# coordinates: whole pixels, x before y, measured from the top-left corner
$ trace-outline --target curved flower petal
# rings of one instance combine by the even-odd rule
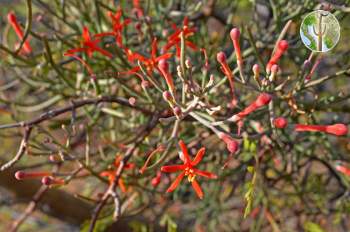
[[[196,174],[202,176],[212,179],[216,179],[217,177],[218,176],[213,173],[209,172],[196,169],[193,169]]]
[[[189,163],[191,162],[189,154],[187,148],[185,144],[181,139],[179,142],[179,145],[183,153],[185,160],[185,164]]]
[[[193,180],[192,182],[192,186],[194,189],[197,195],[200,199],[203,199],[204,194],[200,186],[196,180]]]
[[[175,180],[170,186],[167,190],[166,192],[168,193],[174,191],[179,184],[180,184],[182,180],[185,175],[185,172],[182,172]]]
[[[200,149],[197,153],[194,159],[191,164],[194,166],[196,166],[202,159],[205,153],[205,149],[204,147]]]
[[[162,172],[175,172],[185,169],[185,165],[171,165],[169,166],[163,166],[161,169]]]

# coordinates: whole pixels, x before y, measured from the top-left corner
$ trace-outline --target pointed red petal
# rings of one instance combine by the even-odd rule
[[[182,151],[183,155],[185,159],[185,164],[189,163],[191,162],[187,148],[185,144],[181,139],[179,142],[179,145]]]
[[[217,177],[218,176],[213,173],[209,172],[196,169],[193,169],[195,173],[195,174],[206,177],[212,179],[216,179]]]
[[[82,36],[84,40],[84,42],[90,41],[91,40],[88,28],[85,26],[84,25],[83,32]]]
[[[119,178],[118,183],[119,186],[122,192],[125,193],[126,192],[126,188],[124,182],[121,178]]]
[[[182,180],[185,175],[185,172],[182,172],[175,180],[170,186],[167,190],[166,192],[168,193],[174,191],[179,184],[180,184]]]
[[[161,167],[161,171],[164,172],[175,172],[185,169],[186,166],[184,165],[171,165],[169,166],[165,166]]]
[[[192,182],[192,186],[194,189],[197,195],[200,199],[203,199],[204,194],[200,186],[196,180],[193,180]]]
[[[152,42],[151,52],[151,56],[152,58],[156,58],[157,50],[157,40],[155,37]]]
[[[156,58],[155,61],[157,62],[163,59],[168,59],[173,55],[171,53],[167,53],[162,55],[161,55]]]
[[[202,159],[205,153],[205,149],[204,147],[200,149],[197,153],[194,159],[191,164],[194,166],[196,166]]]

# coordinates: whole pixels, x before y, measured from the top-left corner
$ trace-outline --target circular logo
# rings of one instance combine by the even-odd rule
[[[327,11],[322,10],[318,10],[308,14],[303,20],[300,29],[300,34],[302,41],[306,47],[313,51],[318,52],[326,52],[330,50],[335,47],[339,40],[340,36],[340,27],[339,23],[337,19],[334,15]]]

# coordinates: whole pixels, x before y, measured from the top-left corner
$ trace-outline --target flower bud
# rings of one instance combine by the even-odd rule
[[[281,129],[285,128],[288,124],[288,121],[283,117],[277,117],[279,118],[275,118],[273,122],[276,128],[280,128]]]

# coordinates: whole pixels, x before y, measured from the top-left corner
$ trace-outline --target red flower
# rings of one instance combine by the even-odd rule
[[[185,176],[187,176],[188,181],[191,183],[198,197],[201,199],[203,198],[204,194],[199,184],[195,179],[197,175],[202,176],[213,179],[217,178],[218,177],[214,174],[206,171],[197,170],[199,169],[194,168],[202,159],[205,152],[205,148],[204,147],[200,149],[197,153],[195,158],[191,161],[189,154],[187,150],[186,146],[182,140],[180,140],[179,143],[180,148],[181,148],[184,159],[184,163],[183,165],[179,165],[163,166],[161,169],[162,172],[176,172],[181,171],[181,172],[175,180],[170,186],[167,190],[166,192],[171,192],[175,190]]]
[[[237,141],[233,139],[230,135],[226,134],[227,133],[220,132],[218,135],[219,138],[226,144],[227,148],[228,151],[233,154],[238,150],[239,145]]]
[[[168,39],[168,43],[164,46],[164,50],[166,51],[170,49],[171,47],[175,46],[176,50],[176,56],[179,57],[180,57],[180,53],[181,47],[180,45],[181,41],[181,33],[183,33],[184,38],[186,38],[193,35],[196,30],[196,29],[192,27],[192,28],[188,26],[188,17],[185,17],[183,21],[183,27],[181,28],[177,28],[175,24],[172,25],[173,29],[175,30],[173,34],[170,35]],[[189,47],[194,50],[197,50],[197,46],[193,43],[187,40],[185,40],[185,45]]]
[[[267,73],[269,73],[271,69],[272,65],[276,64],[285,51],[288,49],[288,42],[286,40],[282,40],[280,41],[279,42],[276,51],[271,58],[267,65],[266,69]]]
[[[175,96],[175,87],[173,81],[173,79],[170,73],[169,72],[168,64],[165,59],[163,59],[159,61],[158,67],[165,80],[172,95],[173,96]]]
[[[350,176],[350,169],[344,166],[340,165],[336,165],[336,170],[348,176]]]
[[[278,128],[282,129],[286,127],[288,125],[288,121],[286,119],[282,117],[277,117],[279,118],[275,118],[273,122],[276,128]]]
[[[17,171],[15,174],[15,177],[17,180],[30,179],[36,178],[41,177],[39,178],[52,175],[52,173],[50,172],[44,171],[28,172],[21,171]]]
[[[124,157],[118,156],[116,156],[113,166],[114,166],[114,169],[101,172],[100,175],[101,176],[109,177],[108,178],[110,186],[114,182],[117,170],[118,170],[120,163],[123,158]],[[119,178],[118,183],[119,186],[122,192],[126,192],[126,188],[124,182],[122,178]],[[132,169],[136,166],[133,163],[129,163],[124,166],[124,169]]]
[[[256,100],[247,107],[244,110],[237,114],[233,116],[228,120],[235,122],[236,122],[243,119],[245,117],[254,111],[268,104],[271,100],[272,99],[271,95],[270,95],[266,93],[261,93]]]
[[[348,130],[347,126],[343,124],[324,125],[306,125],[296,124],[295,127],[295,131],[314,131],[323,132],[331,134],[338,136],[342,136],[347,134]]]
[[[223,52],[219,52],[217,55],[217,60],[221,65],[221,69],[224,74],[228,79],[229,80],[230,90],[232,98],[232,102],[235,106],[236,100],[234,92],[234,84],[233,75],[231,70],[227,63],[227,59],[225,53]]]
[[[9,12],[7,16],[8,17],[8,21],[13,28],[17,35],[22,41],[24,36],[24,35],[22,30],[20,26],[14,13],[13,12]],[[28,54],[32,52],[32,49],[28,41],[29,40],[26,40],[23,45],[23,51]]]
[[[126,48],[128,60],[131,61],[138,60],[146,66],[146,69],[149,75],[151,75],[151,73],[154,69],[158,69],[157,65],[160,60],[164,60],[168,59],[173,55],[170,53],[166,53],[159,56],[157,56],[157,40],[155,37],[153,41],[152,40],[151,54],[150,58],[147,58],[137,53],[131,52],[132,51]],[[140,70],[141,69],[137,66],[132,69],[132,72],[136,72]],[[127,70],[126,74],[128,72]]]
[[[93,52],[98,52],[110,58],[114,57],[113,56],[111,53],[99,47],[98,47],[97,43],[101,42],[100,41],[100,39],[91,39],[89,32],[87,27],[84,27],[82,36],[83,38],[82,44],[83,46],[81,47],[68,50],[65,55],[73,54],[77,52],[84,52],[90,57],[92,57]]]
[[[122,47],[122,31],[124,27],[128,25],[131,21],[130,19],[126,19],[122,22],[121,23],[122,10],[120,9],[115,12],[114,16],[112,12],[108,12],[108,14],[112,21],[113,28],[113,32],[109,32],[101,33],[94,35],[97,37],[110,36],[114,36],[118,46]]]

